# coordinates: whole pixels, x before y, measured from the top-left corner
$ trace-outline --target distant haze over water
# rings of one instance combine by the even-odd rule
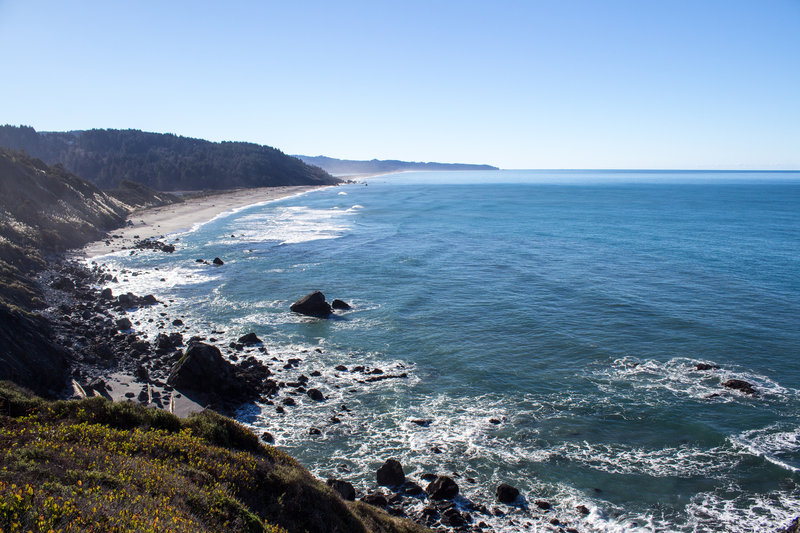
[[[530,503],[540,498],[554,503],[553,516],[582,531],[769,531],[788,524],[800,506],[800,173],[692,171],[490,171],[482,172],[410,172],[322,190],[223,216],[180,237],[175,254],[112,255],[105,259],[114,266],[142,272],[113,287],[175,300],[171,310],[202,336],[216,328],[221,346],[249,331],[256,332],[276,359],[299,355],[303,362],[280,379],[322,371],[313,381],[329,399],[321,405],[299,396],[299,406],[280,416],[272,406],[244,408],[239,419],[274,434],[278,443],[321,476],[348,479],[363,490],[374,485],[374,471],[386,457],[398,457],[412,478],[424,472],[460,472],[461,493],[477,502],[492,505],[494,489],[501,480],[519,487]],[[308,319],[287,310],[294,300],[316,288],[355,307],[331,320]],[[332,370],[336,364],[373,366],[408,378],[358,384],[349,373]],[[491,526],[510,531],[550,529],[546,519],[517,527],[493,517]],[[755,398],[722,386],[729,379],[746,380],[760,393]],[[193,262],[195,258],[220,256],[226,264],[218,269]],[[322,428],[322,436],[309,436],[308,427]],[[585,505],[592,513],[583,517],[576,506]],[[335,410],[341,423],[328,421]]]

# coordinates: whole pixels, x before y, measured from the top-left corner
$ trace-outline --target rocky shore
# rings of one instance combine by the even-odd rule
[[[94,262],[90,269],[75,260],[58,259],[39,275],[38,282],[49,306],[42,313],[52,327],[52,337],[71,365],[69,374],[72,384],[62,391],[62,397],[98,396],[169,411],[182,416],[208,408],[232,416],[240,406],[256,402],[279,415],[290,410],[320,408],[333,411],[328,423],[335,424],[353,414],[346,404],[333,405],[323,392],[329,385],[326,375],[347,376],[352,387],[372,385],[382,381],[409,378],[403,368],[380,368],[342,363],[301,373],[302,352],[292,357],[274,357],[255,332],[243,332],[233,341],[223,342],[227,332],[212,330],[203,335],[188,335],[191,328],[180,315],[171,313],[171,301],[162,301],[158,294],[113,293],[114,272]],[[558,512],[556,503],[536,498],[530,501],[510,484],[483,488],[483,493],[495,496],[474,502],[461,493],[459,483],[474,487],[481,483],[458,472],[424,472],[415,479],[406,478],[401,464],[390,457],[376,473],[374,487],[360,492],[346,480],[330,478],[326,482],[346,500],[359,500],[439,531],[491,531],[499,527],[573,532],[582,530],[581,523]],[[274,443],[274,436],[264,430],[259,437],[265,442]],[[325,428],[309,427],[309,436],[321,435]],[[168,253],[159,246],[145,245],[140,248]],[[590,509],[580,506],[577,515],[588,516]],[[420,426],[430,421],[418,420]],[[144,332],[158,330],[156,335]]]

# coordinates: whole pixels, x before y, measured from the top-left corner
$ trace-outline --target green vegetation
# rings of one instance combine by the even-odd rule
[[[394,160],[349,160],[339,159],[323,156],[311,156],[299,155],[295,156],[307,164],[317,166],[328,172],[339,175],[362,174],[371,174],[417,170],[440,171],[473,170],[499,170],[494,166],[479,164],[442,163],[432,162],[413,162]]]
[[[250,143],[236,142],[216,143],[168,134],[149,133],[136,130],[95,130],[64,132],[37,132],[31,127],[6,126],[0,126],[0,146],[24,151],[51,164],[61,163],[66,168],[104,189],[116,188],[122,179],[132,180],[161,191],[193,190],[292,185],[322,185],[339,183],[321,168],[310,166],[274,148]]]
[[[391,516],[361,502],[346,502],[282,451],[260,443],[254,434],[228,418],[206,411],[183,420],[168,413],[125,403],[114,403],[99,397],[84,400],[48,402],[6,382],[0,382],[0,531],[145,531],[388,532],[409,533],[427,531],[420,526]]]

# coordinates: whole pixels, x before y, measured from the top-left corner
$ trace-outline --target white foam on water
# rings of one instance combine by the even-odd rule
[[[765,428],[745,431],[728,439],[734,444],[741,447],[744,453],[748,453],[763,458],[773,464],[792,472],[800,472],[800,468],[791,464],[780,455],[800,452],[800,427],[788,427],[784,424],[775,423]]]
[[[656,477],[685,477],[701,476],[709,478],[723,478],[739,461],[738,455],[724,447],[705,449],[688,445],[658,449],[634,448],[617,444],[593,444],[585,441],[581,443],[565,443],[552,449],[552,453],[601,471],[614,474],[640,474]]]
[[[277,207],[267,212],[257,212],[237,218],[231,225],[231,231],[241,240],[252,242],[261,242],[272,241],[284,244],[293,244],[318,240],[339,238],[350,229],[351,221],[348,211],[343,211],[332,209],[317,209],[300,206],[289,207]]]
[[[603,392],[620,396],[629,397],[655,405],[670,401],[661,394],[668,393],[674,397],[680,397],[703,401],[730,402],[775,402],[779,403],[800,398],[800,391],[783,387],[771,378],[740,368],[716,364],[712,362],[680,357],[664,361],[628,356],[614,360],[609,366],[596,366],[589,376]],[[752,383],[759,394],[755,397],[741,392],[725,388],[722,384],[729,379],[739,379]],[[710,364],[718,368],[698,372],[696,365],[700,363]]]
[[[686,509],[688,523],[684,530],[689,531],[733,531],[743,533],[777,532],[788,526],[793,519],[797,517],[800,506],[800,490],[796,487],[786,491],[776,491],[765,493],[751,493],[735,485],[721,489],[696,495]]]

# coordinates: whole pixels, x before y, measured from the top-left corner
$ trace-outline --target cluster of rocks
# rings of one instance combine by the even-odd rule
[[[724,388],[737,391],[750,396],[759,396],[759,393],[753,384],[747,381],[739,379],[729,379],[721,383]],[[707,363],[697,363],[692,367],[696,371],[703,372],[719,370],[720,366]],[[712,393],[709,397],[712,398],[720,395],[716,393]]]
[[[156,239],[144,239],[142,240],[138,240],[133,243],[133,248],[140,250],[152,250],[159,251],[167,253],[173,253],[176,249],[173,244],[166,243]]]
[[[533,521],[543,520],[565,532],[573,533],[579,531],[554,516],[554,504],[546,500],[534,500],[532,508],[517,488],[506,483],[499,484],[494,491],[494,502],[476,503],[461,495],[458,484],[453,477],[460,477],[456,472],[451,476],[425,473],[420,476],[419,483],[407,478],[398,459],[388,458],[376,472],[377,486],[389,489],[376,488],[359,496],[361,501],[379,507],[396,516],[406,517],[439,531],[474,532],[492,530],[491,522],[512,512],[517,515],[509,523],[531,528]],[[353,485],[345,480],[330,478],[326,483],[344,499],[354,501],[359,495]],[[589,509],[581,504],[575,510],[584,517],[590,513]]]
[[[323,293],[319,291],[314,291],[298,300],[290,306],[290,311],[300,314],[308,316],[323,318],[329,317],[335,310],[348,310],[352,307],[345,302],[339,299],[335,299],[330,303],[327,302]]]

